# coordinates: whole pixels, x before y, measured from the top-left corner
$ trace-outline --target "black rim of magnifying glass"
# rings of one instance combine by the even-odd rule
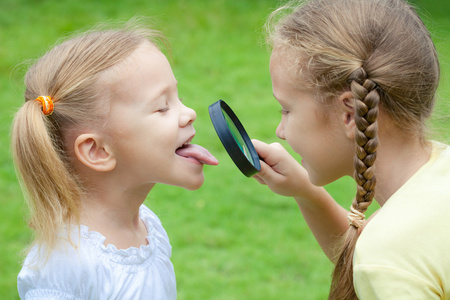
[[[250,177],[260,171],[261,167],[258,155],[248,135],[240,121],[228,105],[223,100],[219,100],[209,106],[209,112],[211,120],[218,136],[229,155],[241,172],[248,177]],[[227,114],[236,127],[244,141],[251,157],[252,162],[250,162],[242,151],[232,134],[228,126],[225,118],[223,112]]]

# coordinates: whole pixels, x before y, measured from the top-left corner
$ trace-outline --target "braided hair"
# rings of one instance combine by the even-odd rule
[[[378,141],[377,131],[378,127],[377,119],[378,115],[378,105],[380,101],[380,97],[378,93],[376,83],[367,78],[366,72],[361,67],[350,75],[352,93],[355,98],[355,115],[356,131],[355,135],[356,147],[356,154],[354,160],[354,164],[355,170],[354,177],[357,183],[357,193],[354,201],[352,207],[363,213],[367,210],[367,208],[373,200],[376,181],[374,166]]]
[[[376,152],[378,145],[378,125],[377,121],[380,98],[376,83],[367,78],[367,74],[363,68],[357,68],[349,77],[352,92],[354,97],[355,105],[355,113],[354,117],[356,126],[355,135],[354,177],[357,184],[357,191],[356,196],[350,208],[349,221],[350,227],[346,234],[342,252],[337,261],[333,276],[330,299],[356,299],[353,287],[353,267],[352,260],[354,249],[358,235],[358,230],[363,224],[365,218],[364,214],[374,198],[376,182],[375,169]]]

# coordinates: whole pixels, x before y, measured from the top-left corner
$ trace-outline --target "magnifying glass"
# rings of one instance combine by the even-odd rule
[[[209,114],[215,130],[228,154],[239,169],[245,176],[250,177],[260,171],[261,167],[259,157],[249,137],[240,121],[230,107],[222,100],[218,100],[218,101],[209,106]]]

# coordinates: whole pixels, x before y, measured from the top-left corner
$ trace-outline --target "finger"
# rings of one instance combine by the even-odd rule
[[[255,139],[253,139],[252,142],[253,143],[258,154],[262,160],[270,166],[272,166],[276,165],[287,152],[281,144],[277,143],[268,144]]]
[[[259,179],[263,182],[265,182],[262,184],[272,183],[280,179],[281,174],[275,169],[271,166],[263,161],[260,162],[261,165],[261,169],[257,175]]]
[[[263,179],[259,176],[258,175],[254,175],[253,178],[258,181],[258,183],[262,184],[263,185],[267,185]]]
[[[266,158],[269,154],[269,146],[268,144],[263,142],[256,139],[252,139],[252,143],[254,146],[258,154],[262,159]]]

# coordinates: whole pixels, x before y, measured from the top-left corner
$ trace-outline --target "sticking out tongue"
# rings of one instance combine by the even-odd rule
[[[217,159],[206,149],[198,145],[194,144],[189,144],[184,146],[177,149],[176,152],[177,155],[188,158],[193,158],[200,162],[200,163],[210,165],[218,165],[219,163]]]

